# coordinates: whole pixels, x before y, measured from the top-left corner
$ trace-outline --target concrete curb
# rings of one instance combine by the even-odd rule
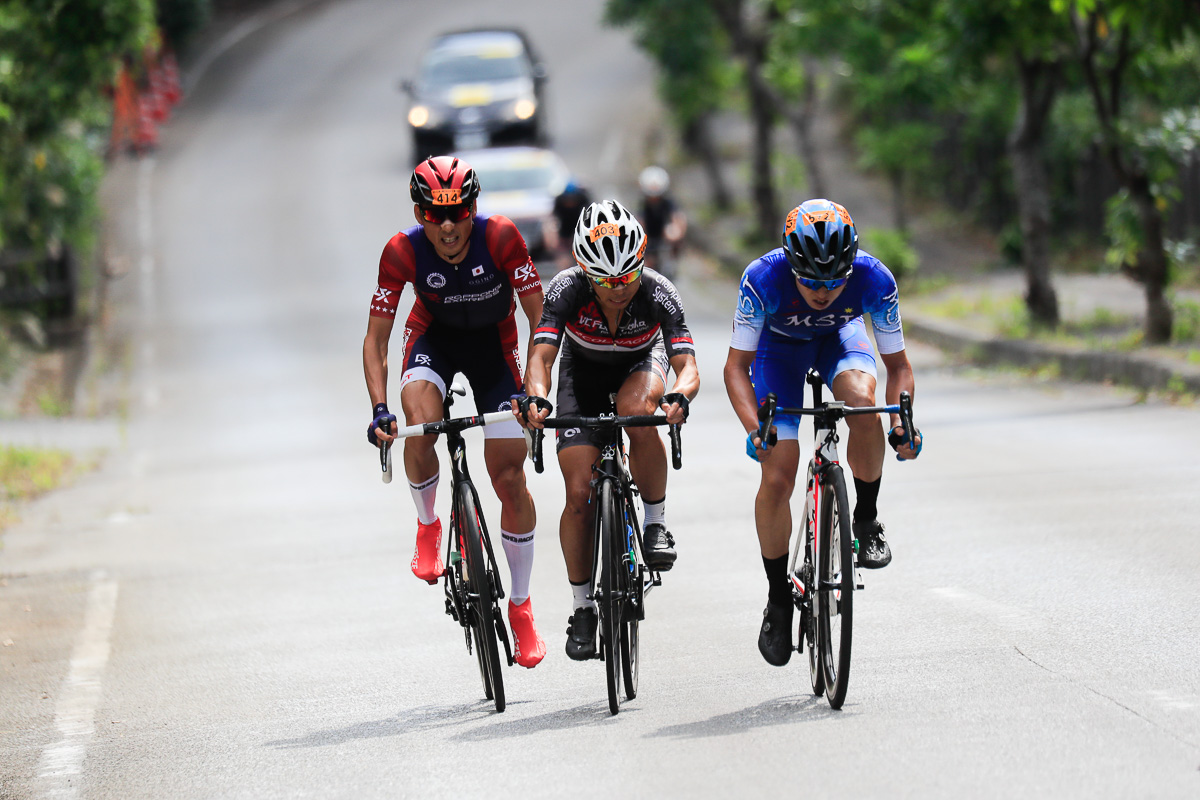
[[[1147,353],[1131,353],[1074,349],[1035,341],[995,339],[984,334],[936,318],[908,313],[904,317],[905,332],[907,336],[981,365],[1003,364],[1029,368],[1056,366],[1064,378],[1100,382],[1111,382],[1147,390],[1184,391],[1200,395],[1200,367]]]

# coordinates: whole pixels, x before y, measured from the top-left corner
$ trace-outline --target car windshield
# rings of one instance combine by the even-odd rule
[[[486,167],[475,167],[479,179],[481,190],[486,192],[523,191],[537,190],[548,191],[556,175],[556,170],[550,165],[542,167],[506,167],[502,166]]]
[[[492,82],[510,80],[527,76],[530,72],[526,60],[510,48],[504,47],[491,50],[483,49],[473,52],[464,52],[460,50],[436,51],[431,54],[423,70],[423,82],[431,86],[448,86],[465,83]]]

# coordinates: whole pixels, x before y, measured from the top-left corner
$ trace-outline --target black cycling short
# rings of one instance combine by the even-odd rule
[[[630,375],[642,372],[652,372],[660,378],[665,393],[669,362],[661,339],[641,358],[622,365],[598,364],[590,360],[574,357],[571,346],[563,349],[560,364],[555,416],[596,416],[614,412],[608,395],[618,393]],[[611,434],[595,427],[556,429],[557,451],[573,446],[586,445],[601,448],[607,443]]]

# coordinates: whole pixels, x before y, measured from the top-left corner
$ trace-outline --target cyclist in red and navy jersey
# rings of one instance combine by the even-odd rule
[[[396,233],[383,249],[363,352],[364,369],[374,414],[367,439],[377,446],[393,441],[397,419],[387,408],[388,346],[402,290],[411,283],[416,297],[403,331],[401,403],[408,426],[441,420],[446,389],[458,371],[468,378],[479,413],[510,409],[512,396],[521,392],[520,346],[515,315],[516,299],[532,325],[542,316],[543,287],[516,225],[506,217],[475,214],[480,185],[472,168],[460,159],[444,155],[423,161],[412,174],[410,192],[418,225]],[[523,474],[526,445],[521,426],[515,422],[485,427],[484,459],[502,508],[500,532],[512,579],[508,612],[516,647],[515,662],[533,668],[546,654],[534,622],[528,588],[533,560],[535,508]],[[413,573],[432,584],[442,575],[441,522],[433,510],[439,471],[434,435],[405,439],[404,466],[419,517]]]
[[[888,405],[898,403],[901,391],[914,392],[914,375],[905,351],[896,281],[881,261],[859,249],[856,227],[844,206],[817,198],[792,209],[785,222],[781,246],[751,263],[743,274],[724,376],[729,398],[747,434],[747,454],[761,465],[761,482],[755,506],[755,520],[769,591],[758,643],[760,652],[771,665],[782,666],[790,659],[793,602],[787,570],[788,542],[792,528],[789,502],[799,466],[798,416],[777,416],[777,445],[764,444],[758,437],[757,407],[769,392],[775,393],[782,408],[803,406],[806,372],[815,366],[836,399],[850,406],[874,406],[877,380],[875,352],[867,336],[863,314],[869,314],[887,379],[885,391]],[[852,531],[860,543],[859,563],[866,568],[884,568],[893,557],[876,514],[885,450],[885,433],[877,415],[847,416],[849,431],[846,457],[857,489]],[[892,432],[887,438],[902,459],[915,459],[923,446],[920,431],[913,431],[912,444],[906,444],[898,415],[892,415]]]
[[[529,398],[547,398],[551,385],[551,367],[562,348],[556,410],[563,415],[595,416],[609,412],[608,395],[615,392],[618,415],[652,414],[661,406],[671,423],[683,423],[700,384],[694,349],[680,297],[670,281],[644,266],[646,239],[642,226],[619,202],[610,200],[585,207],[574,230],[573,255],[580,265],[560,272],[548,286],[542,319],[535,330],[524,384]],[[597,617],[595,601],[588,598],[592,553],[592,467],[599,459],[602,442],[591,429],[559,429],[556,448],[566,485],[566,501],[560,524],[560,539],[575,600],[565,651],[575,661],[595,657]],[[676,558],[673,539],[666,527],[665,510],[667,467],[665,448],[656,428],[628,428],[630,470],[645,502],[644,547],[647,566],[658,571],[670,570]],[[524,401],[523,419],[531,427],[539,429],[551,410]],[[668,366],[677,376],[671,392],[667,393]]]

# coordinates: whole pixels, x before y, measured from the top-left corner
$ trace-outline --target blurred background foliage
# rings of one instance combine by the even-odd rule
[[[861,165],[887,178],[896,234],[883,245],[912,270],[916,257],[906,250],[907,209],[919,201],[940,200],[996,233],[999,252],[1026,271],[1028,312],[1035,325],[1058,326],[1057,302],[1049,279],[1051,264],[1081,260],[1063,253],[1086,248],[1105,249],[1090,261],[1124,271],[1143,285],[1147,301],[1146,341],[1163,342],[1172,337],[1172,309],[1165,296],[1171,281],[1196,280],[1195,256],[1200,214],[1200,0],[810,0],[608,0],[608,22],[632,28],[639,44],[661,66],[660,90],[693,154],[706,161],[714,155],[692,144],[712,137],[693,128],[711,123],[718,112],[745,114],[756,130],[749,159],[757,181],[750,189],[760,219],[781,220],[786,209],[765,206],[780,172],[771,134],[782,119],[791,124],[806,164],[807,186],[789,188],[788,196],[824,194],[823,165],[804,140],[818,89],[841,118],[844,139],[854,144]],[[728,204],[727,187],[713,184],[714,200]],[[756,91],[772,101],[765,113],[752,102]],[[708,173],[719,177],[720,166],[710,163]]]

